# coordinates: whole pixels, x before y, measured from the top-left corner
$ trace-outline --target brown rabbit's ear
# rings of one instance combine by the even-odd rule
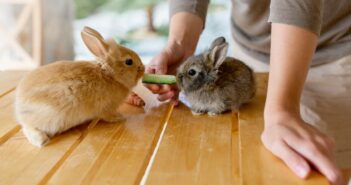
[[[107,44],[102,36],[95,30],[89,27],[84,27],[84,28],[81,33],[82,38],[85,44],[90,51],[97,57],[102,58],[106,56],[108,52],[109,48],[108,44]]]
[[[224,37],[218,37],[212,44],[209,53],[209,57],[212,64],[215,68],[217,68],[225,61],[227,54],[228,47],[228,43],[225,41]]]

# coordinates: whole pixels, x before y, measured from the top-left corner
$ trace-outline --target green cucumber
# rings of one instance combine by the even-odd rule
[[[176,82],[176,77],[173,75],[166,75],[150,74],[144,74],[143,79],[142,77],[142,81],[143,83],[160,84],[175,84]]]

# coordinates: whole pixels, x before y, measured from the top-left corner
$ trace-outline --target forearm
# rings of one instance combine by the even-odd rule
[[[315,49],[317,40],[317,36],[311,32],[298,27],[282,24],[272,23],[271,55],[270,64],[270,71],[267,96],[265,108],[265,118],[272,116],[276,112],[288,112],[299,115],[299,111],[300,99],[304,84],[308,71],[310,62],[312,59]]]
[[[194,14],[185,12],[180,12],[178,13],[177,13],[171,17],[170,26],[169,38],[168,43],[168,48],[173,49],[173,51],[180,52],[185,52],[183,56],[189,56],[193,54],[196,48],[196,46],[203,28],[204,23],[200,17]]]

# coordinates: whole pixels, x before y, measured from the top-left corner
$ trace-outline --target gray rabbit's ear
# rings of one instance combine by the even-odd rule
[[[224,37],[219,37],[215,39],[212,43],[210,47],[210,50],[214,49],[216,45],[217,46],[221,45],[225,43],[226,43],[226,41]]]
[[[109,49],[109,45],[105,42],[104,38],[95,30],[89,27],[84,27],[84,28],[81,33],[82,38],[84,42],[87,47],[96,57],[101,58],[102,58],[106,57]]]
[[[225,60],[227,55],[228,45],[228,44],[223,37],[219,37],[221,38],[217,38],[212,44],[210,50],[209,56],[213,66],[215,67],[213,68],[217,68],[222,65],[222,64]]]

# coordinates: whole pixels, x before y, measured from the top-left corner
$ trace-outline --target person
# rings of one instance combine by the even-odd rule
[[[244,54],[258,61],[262,64],[269,66],[269,76],[267,96],[264,112],[264,130],[261,137],[264,146],[285,162],[288,167],[300,178],[306,178],[311,170],[312,166],[316,167],[332,184],[339,184],[341,180],[340,167],[351,167],[350,125],[351,97],[350,93],[351,85],[351,0],[256,0],[248,1],[232,0],[231,23],[232,35],[236,44]],[[177,66],[194,52],[201,33],[204,28],[209,0],[170,0],[170,29],[168,42],[164,49],[153,59],[147,67],[146,72],[161,74],[174,74]],[[146,85],[153,93],[158,94],[159,101],[165,101],[169,100],[177,104],[178,89],[174,86],[164,85]],[[334,160],[334,139],[336,139],[337,155],[337,164]],[[218,32],[222,31],[218,27]],[[333,140],[330,136],[334,136]]]

